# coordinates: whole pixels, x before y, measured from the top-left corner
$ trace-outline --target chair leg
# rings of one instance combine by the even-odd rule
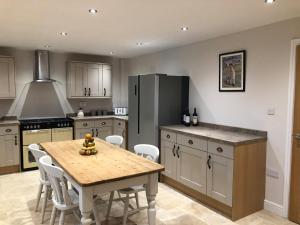
[[[101,225],[101,222],[99,218],[99,215],[95,201],[93,203],[93,212],[96,224],[97,225]]]
[[[106,218],[108,220],[110,213],[112,205],[114,195],[114,191],[113,191],[110,193],[109,202],[107,213]]]
[[[57,209],[55,208],[57,207],[53,206],[52,213],[51,214],[50,225],[54,225],[56,214]]]
[[[42,218],[41,222],[43,225],[44,219],[44,217],[47,204],[48,198],[48,196],[49,192],[48,194],[49,188],[49,186],[45,185],[45,190],[43,202],[42,209]]]
[[[135,193],[136,205],[138,210],[140,208],[139,203],[139,197],[138,193]]]
[[[38,210],[39,203],[41,198],[43,186],[42,182],[41,184],[40,182],[37,196],[37,199],[35,211],[37,212]]]
[[[59,225],[63,225],[64,223],[65,211],[61,211],[60,217],[59,220]]]
[[[129,194],[126,194],[126,198],[125,203],[123,215],[123,225],[126,225],[128,215],[129,201]]]

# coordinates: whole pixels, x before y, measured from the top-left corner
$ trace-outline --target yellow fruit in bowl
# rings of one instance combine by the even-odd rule
[[[85,150],[81,149],[79,152],[80,155],[85,155]]]
[[[90,155],[91,153],[91,151],[90,150],[86,150],[85,153],[86,155]]]

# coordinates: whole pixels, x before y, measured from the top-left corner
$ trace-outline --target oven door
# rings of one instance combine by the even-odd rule
[[[27,130],[22,132],[22,139],[23,143],[22,150],[22,169],[25,170],[37,168],[37,164],[32,154],[29,150],[28,147],[29,145],[34,143],[38,144],[44,142],[51,142],[51,129],[42,129],[40,130]]]
[[[71,127],[67,127],[63,128],[56,128],[52,129],[52,140],[53,142],[58,141],[62,141],[73,140],[73,128]]]

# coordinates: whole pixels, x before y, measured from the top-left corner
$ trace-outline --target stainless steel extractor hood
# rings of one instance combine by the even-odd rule
[[[54,82],[55,80],[50,79],[50,68],[49,55],[49,51],[45,50],[36,50],[35,53],[35,64],[34,81],[32,82]]]

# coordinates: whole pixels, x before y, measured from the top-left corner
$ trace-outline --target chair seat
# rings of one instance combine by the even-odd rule
[[[138,192],[145,191],[145,187],[142,185],[138,185],[140,186],[134,186],[126,188],[120,190],[118,191],[122,194],[129,194]]]
[[[57,202],[55,198],[52,198],[53,202],[54,205],[60,210],[66,210],[78,207],[79,203],[79,197],[77,193],[72,189],[69,189],[68,192],[70,199],[72,203],[72,205],[67,206],[67,205],[59,203],[60,202]]]

